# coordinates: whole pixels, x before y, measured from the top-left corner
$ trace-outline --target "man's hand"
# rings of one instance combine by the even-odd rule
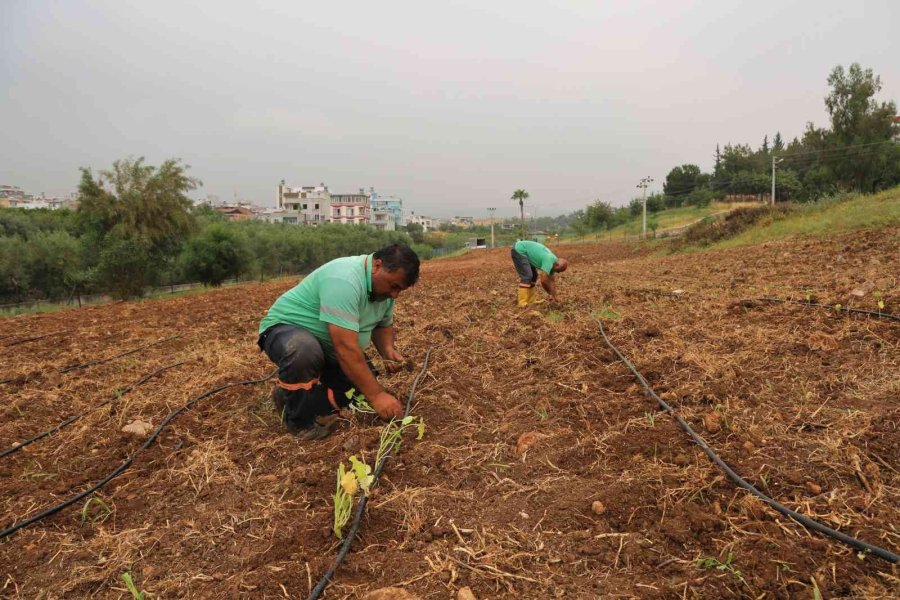
[[[403,408],[399,400],[389,393],[383,391],[372,398],[368,400],[371,405],[376,412],[382,419],[387,420],[394,418],[399,418],[403,416]]]
[[[385,355],[382,357],[385,363],[385,369],[390,374],[397,373],[405,367],[408,361],[394,348],[390,348],[385,350]]]

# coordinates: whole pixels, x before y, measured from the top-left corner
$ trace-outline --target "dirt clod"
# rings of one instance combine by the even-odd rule
[[[605,504],[601,501],[597,500],[592,503],[591,508],[595,515],[601,515],[606,512],[606,508]]]

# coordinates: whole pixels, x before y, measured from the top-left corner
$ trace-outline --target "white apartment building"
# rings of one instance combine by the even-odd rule
[[[371,218],[369,201],[370,195],[364,191],[361,187],[358,194],[331,194],[330,215],[330,221],[334,223],[349,224],[369,224]]]
[[[426,232],[434,229],[434,220],[430,217],[415,214],[413,210],[406,215],[405,220],[406,224],[417,224],[422,226],[424,232]]]
[[[323,183],[317,186],[287,187],[283,179],[276,190],[276,210],[285,212],[290,214],[282,217],[281,221],[293,224],[316,226],[330,221],[331,213],[331,195],[327,186]]]

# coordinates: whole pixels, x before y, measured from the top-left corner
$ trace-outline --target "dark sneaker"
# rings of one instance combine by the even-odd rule
[[[322,426],[317,423],[313,423],[313,424],[303,428],[290,430],[292,434],[301,440],[308,441],[323,439],[331,434],[331,430],[327,427]]]

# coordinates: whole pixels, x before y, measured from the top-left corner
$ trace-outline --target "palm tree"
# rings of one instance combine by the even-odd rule
[[[526,236],[527,230],[525,223],[524,212],[524,200],[529,198],[529,194],[523,189],[518,189],[514,191],[510,199],[518,200],[522,225],[522,236],[523,240]]]

